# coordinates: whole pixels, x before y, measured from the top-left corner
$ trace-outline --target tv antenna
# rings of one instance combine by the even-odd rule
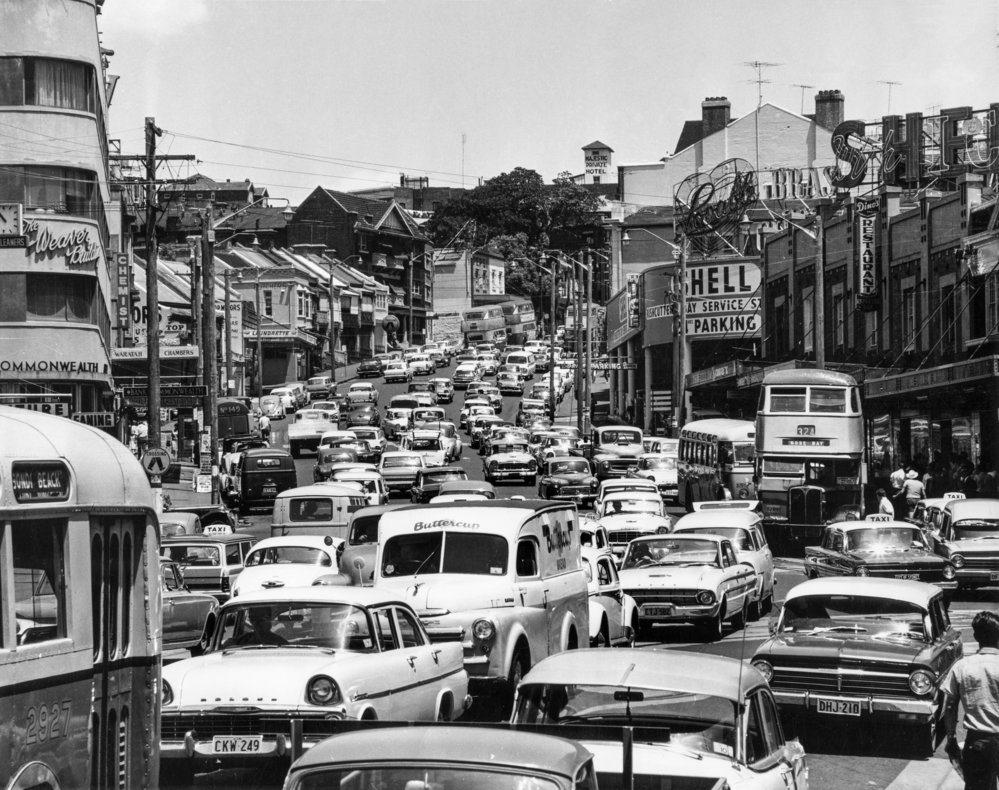
[[[749,81],[757,83],[758,97],[758,108],[762,106],[762,85],[765,83],[770,84],[771,80],[763,78],[763,68],[769,68],[784,65],[780,63],[756,61],[744,62],[745,65],[755,69],[757,73],[757,79]]]
[[[903,84],[899,81],[883,80],[879,80],[878,83],[888,86],[888,91],[887,112],[886,114],[891,115],[891,108],[892,88],[897,85],[899,86]]]
[[[793,84],[792,87],[797,87],[801,88],[801,103],[800,114],[804,116],[804,107],[805,91],[808,89],[812,89],[816,86],[811,85],[799,84]]]

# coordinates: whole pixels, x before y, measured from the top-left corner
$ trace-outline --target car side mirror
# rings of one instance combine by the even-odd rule
[[[768,632],[771,637],[776,636],[778,627],[778,616],[775,614],[770,617],[768,621]]]

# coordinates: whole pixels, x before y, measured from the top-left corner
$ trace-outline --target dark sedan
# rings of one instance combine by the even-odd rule
[[[186,648],[196,655],[202,652],[213,632],[219,609],[219,603],[214,595],[192,592],[185,582],[181,568],[177,563],[167,559],[162,559],[160,565],[163,622],[162,626],[163,644],[165,649]]]
[[[592,506],[598,490],[598,482],[587,459],[575,457],[553,457],[544,462],[538,490],[539,497],[551,500],[569,500]]]
[[[827,525],[820,546],[806,546],[804,568],[809,579],[824,576],[869,576],[928,582],[947,588],[955,587],[956,570],[952,564],[931,551],[921,530],[912,524],[892,520],[887,516],[871,516],[865,521],[843,521]]]
[[[346,417],[346,423],[348,428],[355,426],[373,426],[378,427],[381,423],[381,416],[376,406],[370,404],[353,408],[348,413]]]
[[[322,482],[330,479],[333,465],[342,462],[355,462],[360,461],[356,443],[351,442],[349,446],[345,444],[325,445],[319,449],[316,463],[313,468],[313,476],[314,482]]]
[[[439,494],[442,484],[447,482],[468,480],[467,472],[463,468],[456,466],[447,466],[445,467],[433,467],[419,470],[414,484],[411,490],[411,498],[413,503],[426,503]]]
[[[360,362],[357,368],[357,375],[362,378],[367,377],[380,377],[382,374],[382,363],[376,359],[369,359]]]

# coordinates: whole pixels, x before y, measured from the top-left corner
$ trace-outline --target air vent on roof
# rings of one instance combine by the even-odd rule
[[[374,218],[372,214],[366,214],[365,217],[365,221],[369,223],[373,223]]]

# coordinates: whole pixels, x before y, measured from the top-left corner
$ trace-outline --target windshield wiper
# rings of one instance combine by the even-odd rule
[[[413,572],[414,577],[420,573],[430,560],[434,558],[437,554],[437,549],[435,548],[420,564]]]

